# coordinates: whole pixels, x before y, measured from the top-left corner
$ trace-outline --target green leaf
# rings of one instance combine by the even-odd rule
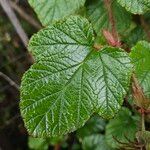
[[[39,19],[44,26],[48,25],[53,22],[61,19],[67,16],[75,13],[80,7],[84,6],[85,0],[28,0],[28,1],[33,8],[37,14]]]
[[[90,149],[95,150],[111,150],[113,149],[109,147],[106,142],[105,137],[104,135],[98,134],[94,134],[92,135],[84,138],[84,139],[82,143],[83,150],[92,150]]]
[[[150,4],[150,0],[117,0],[120,5],[125,8],[126,8],[126,10],[134,14],[144,14],[148,9]]]
[[[150,132],[148,131],[138,131],[136,134],[136,139],[137,137],[138,141],[143,142],[145,144],[150,144],[149,141],[150,143]]]
[[[145,41],[141,41],[139,42],[131,49],[131,53],[130,55],[133,61],[133,62],[135,69],[135,73],[140,85],[141,85],[142,88],[146,96],[150,98],[150,43],[149,43]]]
[[[124,42],[128,44],[130,48],[131,47],[134,46],[138,41],[146,39],[146,35],[142,27],[140,26],[138,26],[135,28],[128,34],[124,37]]]
[[[119,144],[115,139],[116,139],[121,142],[125,143],[129,143],[128,142],[127,138],[132,141],[134,140],[136,132],[138,131],[138,127],[137,126],[139,121],[139,117],[137,116],[132,116],[131,112],[126,108],[123,108],[114,119],[110,120],[110,121],[106,127],[106,140],[108,144],[109,145],[113,148],[119,148],[120,145]]]
[[[102,0],[90,0],[88,4],[87,5],[87,14],[89,19],[92,23],[97,34],[98,33],[102,32],[103,29],[106,29],[111,28],[111,23],[110,25],[109,19],[108,12],[104,4],[104,1]],[[112,6],[113,13],[117,28],[117,31],[122,33],[127,29],[130,27],[131,21],[131,15],[115,1],[113,1]]]
[[[150,7],[150,0],[144,0],[142,1],[144,5],[145,4],[149,9]]]
[[[59,143],[62,143],[62,145],[64,141],[68,139],[67,138],[66,135],[64,138],[64,136],[49,138],[36,138],[29,136],[28,141],[28,145],[30,149],[37,150],[48,150],[48,148],[50,145],[54,145],[53,146]]]
[[[84,127],[83,127],[78,130],[77,131],[77,135],[80,141],[82,141],[84,137],[90,136],[90,135],[102,132],[103,131],[104,131],[106,123],[104,119],[100,118],[98,115],[94,115],[93,117],[88,120]]]
[[[30,136],[28,139],[28,145],[30,149],[35,150],[48,150],[48,149],[50,142],[49,143],[48,139],[38,138],[34,138]]]
[[[92,27],[86,19],[75,16],[69,18],[66,20],[57,23],[42,30],[32,37],[29,44],[29,48],[36,58],[35,64],[27,71],[23,77],[21,87],[21,101],[20,103],[21,113],[24,119],[25,125],[31,135],[38,136],[59,136],[75,130],[80,127],[83,126],[93,113],[96,112],[103,117],[110,118],[120,109],[129,86],[132,68],[128,54],[121,49],[110,47],[106,47],[99,51],[93,50],[93,42],[94,40]]]
[[[78,143],[73,143],[72,147],[70,148],[73,150],[81,150],[81,145]]]

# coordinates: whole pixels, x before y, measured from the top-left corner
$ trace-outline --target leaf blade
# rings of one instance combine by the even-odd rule
[[[127,137],[130,141],[134,141],[135,135],[138,130],[137,124],[138,124],[140,120],[139,116],[132,116],[131,112],[126,108],[122,108],[114,119],[110,120],[106,127],[106,140],[107,144],[113,148],[119,148],[124,145],[122,145],[115,140],[119,140],[117,141],[124,143],[128,143],[129,141],[128,142]]]
[[[33,7],[35,11],[38,16],[38,17],[43,25],[46,26],[53,22],[60,20],[60,19],[72,14],[76,11],[82,6],[84,6],[85,0],[54,0],[48,1],[50,0],[28,0],[29,4]]]
[[[73,16],[59,23],[57,23],[42,30],[31,38],[29,46],[30,51],[33,53],[36,59],[35,63],[31,67],[24,75],[22,79],[21,90],[21,100],[20,105],[21,111],[24,121],[29,133],[35,136],[41,137],[48,136],[59,136],[71,132],[84,125],[91,115],[95,112],[106,118],[113,117],[115,113],[119,110],[123,102],[124,97],[128,88],[131,75],[132,66],[128,54],[121,49],[109,47],[106,47],[100,51],[93,51],[93,43],[94,39],[92,27],[87,20],[78,16]],[[106,76],[102,70],[105,62],[109,66],[112,62],[114,63],[113,67],[113,71],[107,70],[107,74]],[[110,94],[105,96],[107,86],[113,86],[112,92],[116,92],[116,97],[112,99]],[[121,81],[116,84],[110,81],[114,79],[112,72],[116,72],[115,74]],[[104,81],[105,80],[99,76],[105,76],[109,83],[109,85]],[[120,76],[117,70],[121,71]],[[99,58],[106,59],[103,61]],[[122,84],[125,86],[123,90]],[[61,30],[60,34],[57,33]],[[71,43],[74,42],[74,45]]]
[[[144,0],[146,1],[140,0],[133,0],[135,1],[129,0],[117,0],[118,2],[121,6],[126,8],[126,10],[134,14],[144,14],[148,9],[149,11],[148,5],[150,2],[149,0]]]
[[[146,97],[149,98],[150,96],[150,79],[149,81],[150,73],[150,60],[149,62],[150,54],[150,43],[149,43],[145,41],[139,41],[131,50],[130,56],[132,59],[134,66],[135,70],[135,74],[139,82],[139,83],[143,90]]]
[[[89,1],[89,3],[87,5],[87,16],[90,21],[91,21],[96,32],[96,33],[101,34],[103,34],[98,32],[102,32],[103,29],[107,29],[109,28],[111,29],[110,21],[109,19],[109,15],[104,3],[104,1],[100,0],[97,0],[93,1]],[[115,1],[113,1],[111,6],[112,8],[114,19],[114,20],[116,24],[117,31],[121,33],[122,34],[126,29],[130,27],[131,21],[131,15]]]

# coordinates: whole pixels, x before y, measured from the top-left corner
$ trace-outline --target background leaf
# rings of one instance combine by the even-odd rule
[[[89,19],[92,23],[97,34],[101,33],[103,29],[107,29],[111,27],[109,20],[108,12],[104,4],[104,1],[102,0],[91,0],[93,1],[88,1],[87,6],[87,15]],[[112,4],[113,16],[114,14],[115,22],[117,27],[117,31],[122,33],[130,27],[131,21],[131,15],[115,1],[113,1]]]
[[[51,139],[36,138],[30,137],[28,139],[28,145],[30,149],[35,150],[48,150],[48,149],[50,142],[49,140]]]
[[[44,26],[47,25],[48,25],[53,22],[63,18],[74,13],[81,7],[84,6],[85,0],[28,0],[30,4],[33,8],[37,14],[41,22]]]
[[[127,34],[124,38],[124,42],[130,46],[131,47],[133,47],[138,41],[146,39],[146,35],[142,27],[138,26],[136,27],[132,30],[128,33],[130,34]]]
[[[103,135],[97,134],[93,134],[93,135],[85,137],[82,144],[83,150],[92,150],[90,149],[97,150],[112,150],[112,148],[110,148],[107,144],[105,140],[105,136]]]
[[[102,132],[105,130],[106,122],[105,120],[101,118],[97,115],[95,115],[91,117],[84,126],[84,127],[81,128],[77,130],[77,136],[81,142],[85,137],[92,135],[93,134],[94,134]]]
[[[144,14],[149,8],[148,9],[149,5],[148,5],[150,2],[149,0],[143,0],[145,1],[141,0],[117,0],[120,5],[125,8],[126,8],[126,10],[134,14]]]
[[[127,138],[132,141],[134,141],[135,135],[138,130],[138,126],[139,118],[138,116],[132,116],[132,115],[129,109],[125,108],[122,108],[121,112],[120,110],[119,112],[115,118],[109,121],[108,125],[106,127],[106,140],[108,144],[109,145],[113,148],[119,148],[120,145],[119,144],[115,139],[116,139],[121,142],[125,143],[129,143],[128,142]]]
[[[138,80],[144,91],[144,93],[149,99],[150,95],[150,43],[149,43],[145,41],[141,41],[139,42],[131,49],[131,53],[130,55],[133,61],[135,69],[135,74]]]

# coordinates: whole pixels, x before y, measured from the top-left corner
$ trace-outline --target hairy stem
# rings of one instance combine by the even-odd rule
[[[109,21],[111,25],[111,31],[114,38],[115,39],[117,40],[115,41],[119,41],[119,39],[116,27],[115,20],[113,13],[112,6],[112,0],[104,0],[105,6],[108,12],[109,17]]]

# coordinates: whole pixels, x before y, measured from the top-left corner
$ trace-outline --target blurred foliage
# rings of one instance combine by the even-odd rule
[[[140,123],[140,119],[139,116],[135,115],[133,116],[130,110],[126,108],[122,108],[122,110],[118,113],[114,119],[110,120],[106,127],[106,140],[108,144],[109,145],[113,148],[118,148],[120,146],[118,142],[116,141],[119,141],[121,143],[128,143],[130,139],[130,141],[134,142],[135,135],[138,130],[138,124]]]

